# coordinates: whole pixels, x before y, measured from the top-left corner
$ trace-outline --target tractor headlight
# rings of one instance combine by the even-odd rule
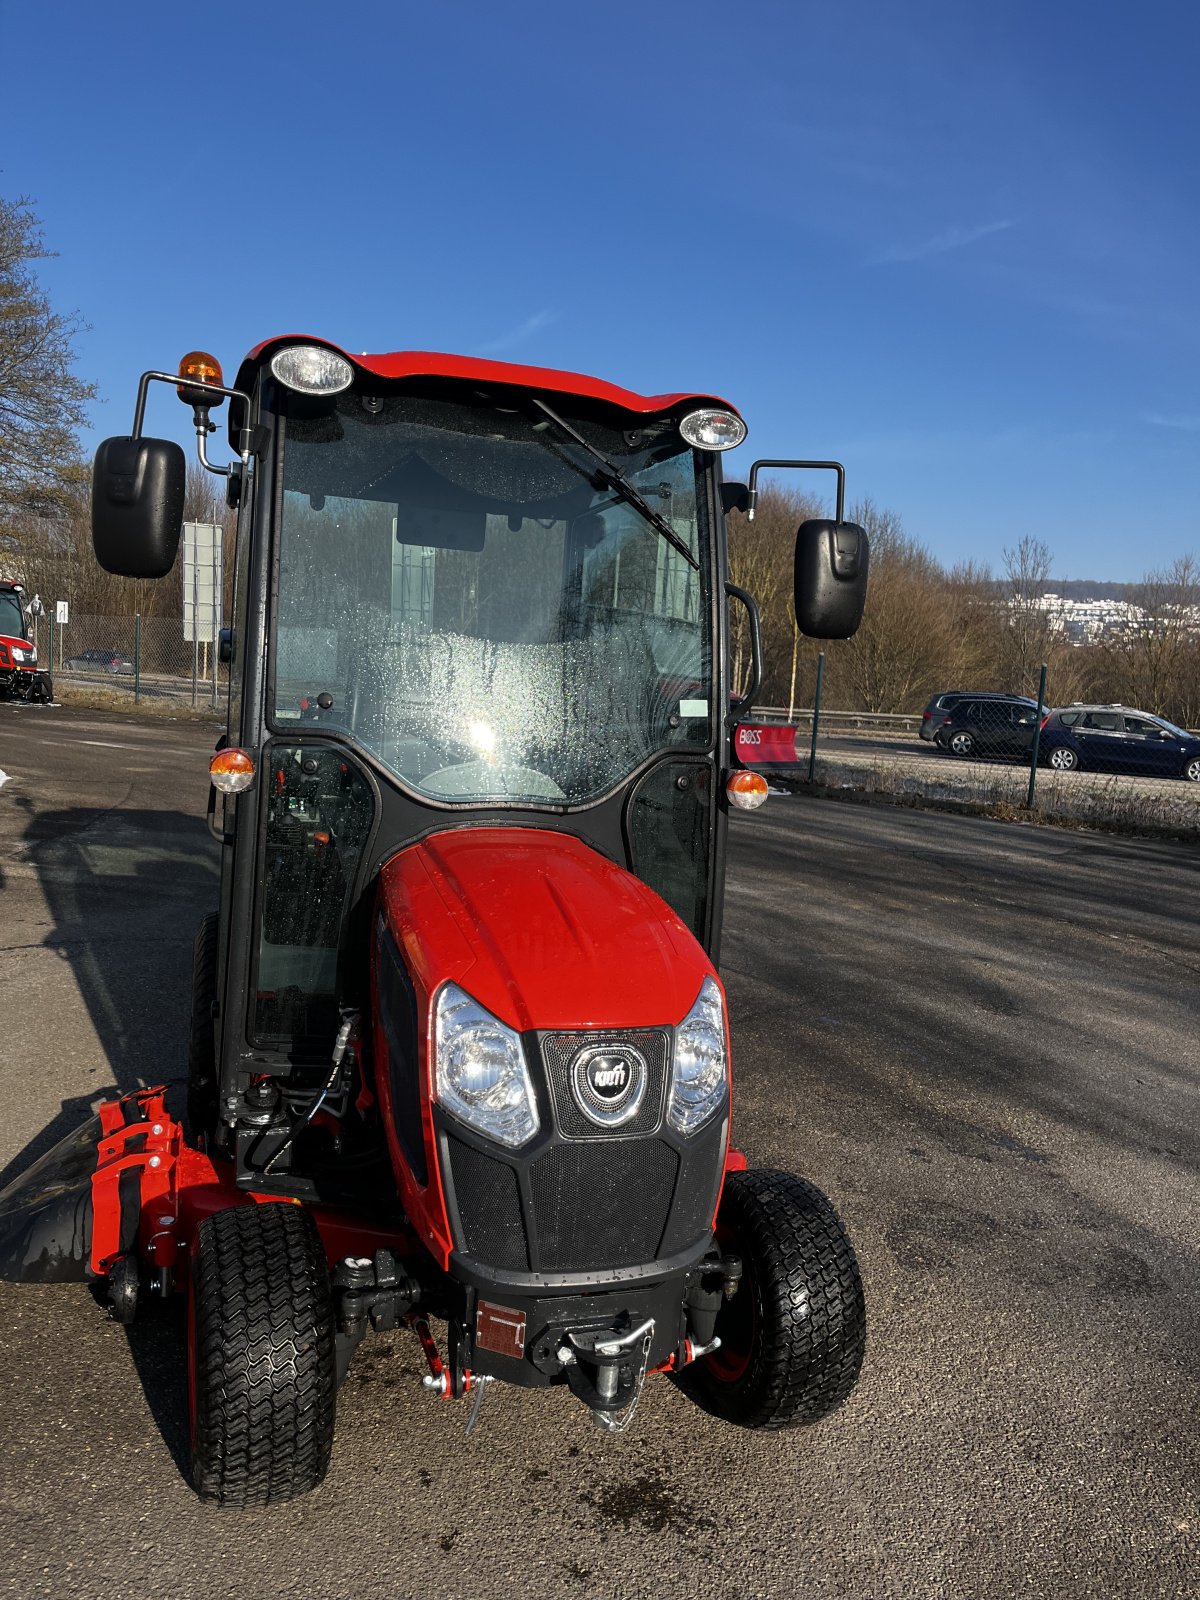
[[[297,344],[284,347],[274,354],[270,362],[271,371],[282,384],[301,393],[317,395],[332,395],[349,387],[354,380],[354,368],[343,356],[322,346]]]
[[[442,1106],[476,1130],[513,1149],[525,1145],[538,1131],[539,1121],[534,1094],[519,1035],[493,1016],[454,983],[443,986],[437,1001],[435,1031],[435,1096]]]
[[[679,425],[681,435],[687,443],[695,447],[712,451],[722,451],[737,447],[743,442],[747,434],[746,424],[734,413],[716,408],[708,408],[690,413],[683,418]]]
[[[695,1004],[676,1029],[671,1084],[667,1108],[667,1121],[679,1134],[690,1134],[710,1118],[725,1101],[728,1076],[722,995],[718,986],[709,976],[704,981]]]
[[[24,648],[17,646],[13,646],[11,651],[14,661],[22,663],[32,663],[36,662],[36,651],[32,647]]]

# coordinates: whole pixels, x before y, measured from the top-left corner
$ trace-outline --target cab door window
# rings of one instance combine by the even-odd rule
[[[346,1002],[346,975],[342,969],[341,939],[363,851],[374,817],[374,793],[356,763],[343,751],[317,743],[289,743],[270,746],[264,764],[266,814],[261,846],[254,985],[251,1000],[250,1035],[256,1046],[291,1046],[302,1054],[321,1053],[331,1047],[338,1029],[340,1006]]]

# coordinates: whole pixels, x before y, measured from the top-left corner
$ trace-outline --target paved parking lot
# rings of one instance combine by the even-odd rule
[[[79,1289],[0,1285],[0,1594],[18,1596],[456,1596],[935,1597],[1195,1597],[1200,1591],[1197,1419],[1200,1415],[1200,1044],[1197,1025],[1200,859],[1192,847],[785,796],[734,824],[723,964],[733,1019],[737,1138],[754,1163],[797,1169],[834,1195],[862,1256],[872,1334],[862,1384],[842,1412],[810,1432],[756,1436],[706,1418],[666,1382],[655,1383],[625,1438],[598,1436],[564,1394],[492,1393],[470,1441],[455,1410],[421,1394],[419,1354],[408,1335],[381,1340],[360,1357],[342,1394],[332,1475],[312,1498],[265,1514],[217,1514],[198,1504],[183,1480],[183,1339],[170,1312],[124,1333]],[[3,890],[0,1166],[14,1172],[106,1088],[174,1077],[182,1070],[191,933],[215,897],[215,854],[202,820],[211,729],[55,709],[0,707],[0,872]]]

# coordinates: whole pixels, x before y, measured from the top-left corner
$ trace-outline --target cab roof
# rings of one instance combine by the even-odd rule
[[[378,354],[349,352],[327,340],[296,334],[278,336],[257,346],[247,354],[238,371],[236,388],[250,393],[258,371],[280,347],[296,344],[320,345],[341,355],[358,370],[389,381],[427,377],[476,382],[544,392],[563,393],[606,404],[641,416],[694,407],[712,406],[739,413],[725,401],[715,395],[685,392],[646,396],[590,376],[560,370],[522,365],[493,360],[422,351],[401,351]]]

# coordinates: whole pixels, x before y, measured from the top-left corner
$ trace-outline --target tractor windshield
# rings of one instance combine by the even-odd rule
[[[0,635],[18,639],[26,638],[23,614],[19,597],[13,590],[0,590]]]
[[[377,399],[354,393],[317,415],[287,419],[271,703],[277,729],[308,720],[350,736],[412,791],[442,803],[579,805],[607,794],[661,748],[709,746],[713,699],[709,546],[702,460],[681,440],[674,420],[651,418],[626,431],[561,409],[573,428],[619,471],[631,496],[563,429],[518,400]]]

